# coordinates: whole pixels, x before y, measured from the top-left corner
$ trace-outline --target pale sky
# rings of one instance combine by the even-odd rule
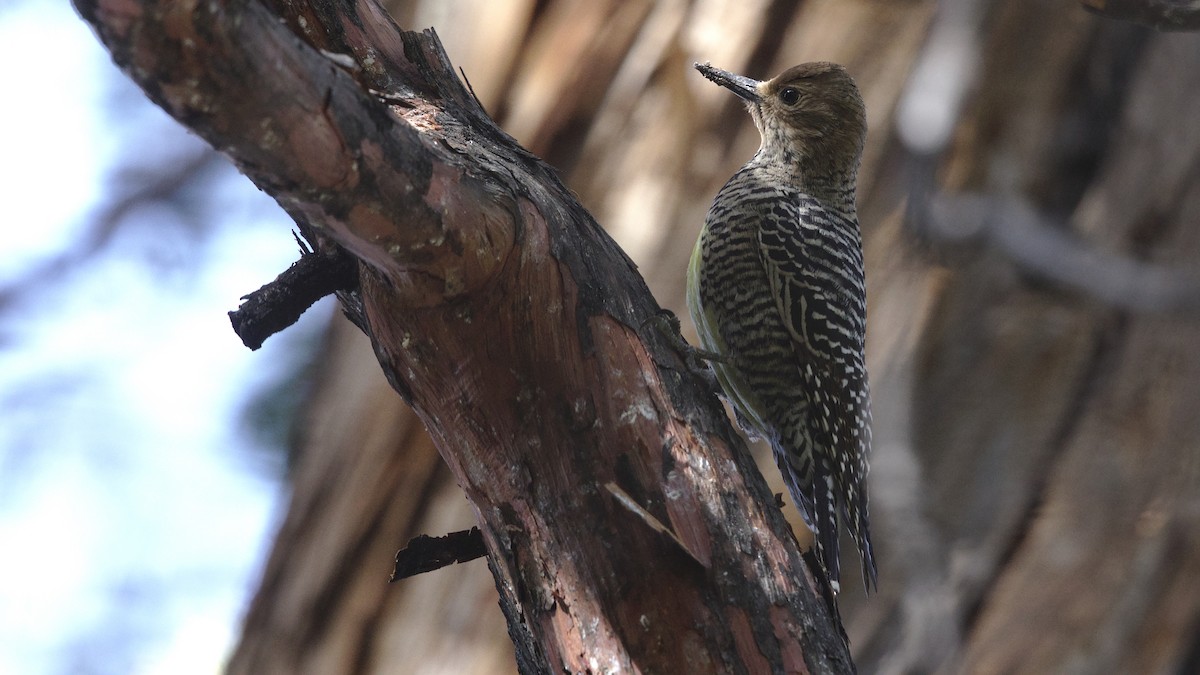
[[[252,353],[240,344],[224,315],[247,293],[274,277],[297,257],[286,215],[231,168],[208,180],[194,202],[142,209],[127,215],[116,239],[84,263],[72,266],[45,288],[25,289],[15,306],[0,306],[0,673],[214,673],[220,670],[255,582],[282,502],[282,452],[246,435],[239,420],[248,400],[293,371],[297,347],[316,342],[333,308],[326,304],[309,312],[301,324]],[[121,79],[86,24],[62,0],[24,0],[0,4],[0,89],[0,184],[3,188],[5,246],[0,256],[0,288],[7,289],[26,272],[74,242],[121,184],[114,173],[120,166],[156,166],[155,158],[185,157],[203,147]]]

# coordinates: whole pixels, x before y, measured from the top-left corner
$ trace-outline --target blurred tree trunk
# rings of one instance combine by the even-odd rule
[[[931,1],[814,0],[807,2],[431,2],[393,5],[402,26],[435,25],[487,109],[530,150],[558,166],[573,189],[638,264],[663,305],[681,311],[686,260],[712,194],[754,150],[757,135],[737,102],[690,71],[694,59],[761,78],[808,59],[844,62],[863,88],[872,126],[859,189],[869,282],[869,345],[879,441],[871,477],[880,551],[881,595],[863,600],[852,587],[840,600],[856,661],[863,672],[1196,672],[1200,667],[1200,339],[1195,313],[1121,311],[1076,291],[1034,281],[1040,276],[994,247],[948,248],[912,235],[903,220],[911,157],[894,130],[893,115],[936,19]],[[300,431],[293,497],[231,665],[231,672],[497,673],[515,668],[492,580],[482,561],[464,564],[386,586],[393,553],[416,533],[440,534],[473,525],[473,513],[414,416],[385,384],[366,340],[341,320],[331,329],[327,365]],[[1088,15],[1072,2],[1017,0],[984,3],[967,39],[981,67],[937,175],[941,189],[1022,198],[1089,246],[1157,265],[1194,270],[1200,259],[1200,44],[1190,35],[1166,35]]]

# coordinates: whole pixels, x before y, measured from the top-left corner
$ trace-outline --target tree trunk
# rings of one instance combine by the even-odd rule
[[[1200,54],[1194,35],[1168,35],[1087,14],[1077,4],[1038,0],[946,2],[938,13],[930,1],[811,0],[807,2],[414,2],[389,8],[403,25],[437,25],[484,106],[525,146],[551,162],[642,271],[662,306],[681,311],[687,257],[712,194],[753,151],[758,139],[739,103],[690,72],[693,59],[761,78],[808,59],[844,62],[863,88],[871,126],[860,184],[869,298],[868,346],[878,442],[870,475],[882,593],[865,600],[851,583],[839,599],[855,662],[865,672],[1196,672],[1200,664],[1200,360],[1195,269],[1200,260],[1199,128]],[[232,672],[499,672],[516,668],[494,584],[477,561],[383,586],[395,550],[417,533],[440,534],[473,525],[479,487],[446,469],[413,413],[389,391],[366,341],[341,320],[332,329],[327,361],[302,430],[293,499],[231,665]],[[920,63],[936,64],[934,83],[962,85],[962,106],[948,106],[951,143],[918,148],[902,131],[904,102],[921,88]],[[658,561],[686,570],[691,550],[652,536],[634,515],[617,530],[621,542],[631,529]],[[913,178],[935,167],[933,208],[925,209]],[[659,519],[683,533],[650,497],[629,491]],[[590,494],[579,496],[611,516],[632,516]],[[434,422],[443,453],[459,453],[445,431]],[[775,492],[783,490],[769,461],[760,463]],[[569,463],[601,467],[602,460],[575,455]],[[509,353],[520,346],[492,330]]]
[[[653,323],[659,310],[630,261],[572,197],[552,171],[497,128],[461,84],[432,33],[400,33],[370,0],[338,7],[280,3],[96,5],[77,3],[121,65],[160,105],[233,158],[244,172],[294,216],[318,251],[344,250],[359,260],[358,287],[343,302],[367,334],[389,384],[411,404],[475,509],[521,671],[846,672],[853,670],[839,626],[806,568],[790,529],[716,400]],[[317,593],[292,606],[256,604],[248,625],[308,616],[296,643],[303,649],[328,625],[342,599]],[[364,652],[266,655],[245,648],[231,665],[253,672],[323,671],[346,658],[362,663]],[[326,556],[334,574],[358,563],[356,553],[370,541],[358,536],[350,549]],[[287,530],[303,542],[308,532]]]

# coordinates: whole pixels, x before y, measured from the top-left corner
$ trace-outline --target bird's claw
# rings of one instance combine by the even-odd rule
[[[710,388],[720,392],[720,387],[711,369],[704,362],[726,363],[721,355],[692,346],[681,336],[681,322],[675,313],[666,309],[660,309],[657,313],[648,318],[644,325],[651,325],[663,336],[670,346],[683,356],[684,363],[692,373],[704,379]]]

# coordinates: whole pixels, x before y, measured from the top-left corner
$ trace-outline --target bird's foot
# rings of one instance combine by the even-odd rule
[[[710,388],[720,392],[720,387],[711,369],[706,366],[705,362],[725,363],[727,361],[721,355],[692,346],[681,336],[681,322],[675,313],[666,309],[660,309],[657,313],[646,320],[645,325],[651,325],[662,335],[670,346],[683,356],[684,363],[692,373],[704,379]]]

